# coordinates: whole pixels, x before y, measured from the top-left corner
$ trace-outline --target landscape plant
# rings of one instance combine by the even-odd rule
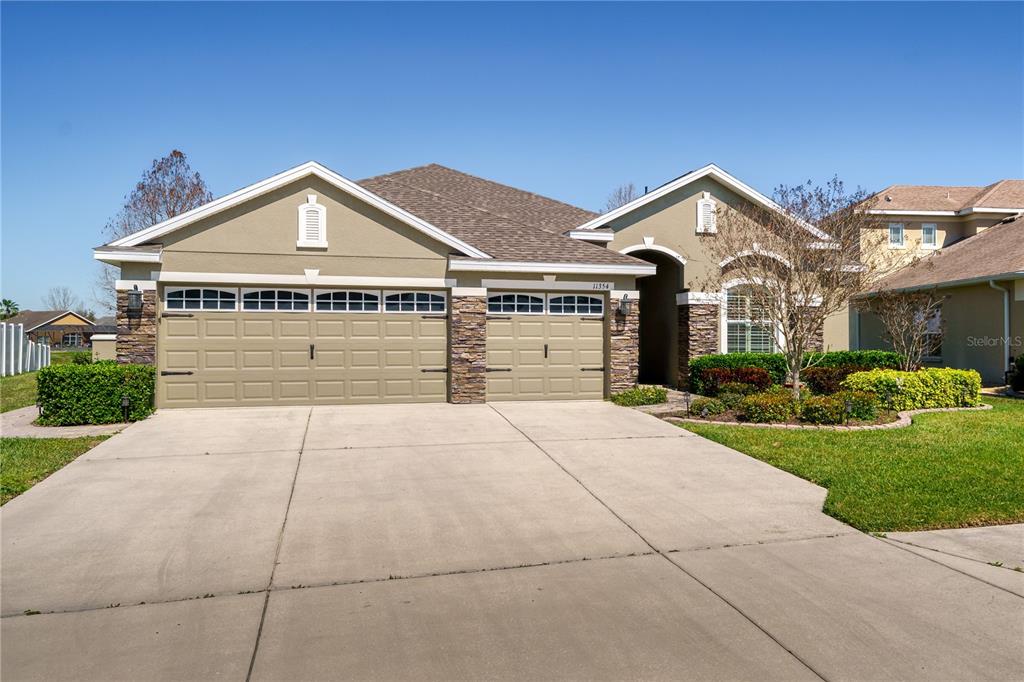
[[[650,405],[664,403],[667,399],[667,390],[663,387],[655,385],[638,385],[637,387],[620,392],[612,395],[610,400],[614,403],[621,406],[637,406]]]
[[[979,405],[981,400],[981,377],[977,371],[946,368],[927,368],[911,372],[886,369],[879,369],[851,374],[843,382],[842,387],[856,391],[866,391],[876,394],[883,408],[897,411],[928,408],[947,408]]]
[[[53,365],[38,371],[38,399],[42,412],[38,423],[55,426],[86,424],[118,423],[124,420],[122,398],[127,396],[129,405],[128,421],[142,420],[152,413],[155,389],[155,367],[147,365],[119,364],[112,361],[102,361],[97,363],[83,365],[75,364]]]

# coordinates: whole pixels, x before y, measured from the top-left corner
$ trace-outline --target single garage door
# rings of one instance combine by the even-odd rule
[[[413,402],[443,402],[446,398],[446,297],[443,291],[399,291],[188,288],[166,288],[158,341],[159,367],[158,406],[166,407]]]
[[[502,293],[488,296],[487,337],[487,400],[602,399],[604,395],[604,301],[602,297],[572,294]]]

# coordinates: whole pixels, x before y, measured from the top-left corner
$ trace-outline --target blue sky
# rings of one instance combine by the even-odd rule
[[[652,186],[711,161],[761,190],[837,174],[850,184],[877,190],[891,183],[985,184],[1004,177],[1024,177],[1024,5],[1019,3],[683,4],[153,4],[2,4],[2,296],[37,309],[48,287],[66,284],[88,300],[96,266],[89,249],[103,241],[101,229],[153,158],[181,148],[218,196],[312,158],[354,179],[433,161],[597,210],[622,181]]]

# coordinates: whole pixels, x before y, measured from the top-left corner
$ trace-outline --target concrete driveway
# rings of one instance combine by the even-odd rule
[[[165,411],[129,428],[2,508],[2,679],[233,679],[238,680],[563,678],[582,679],[1011,679],[1024,671],[1024,594],[1005,570],[977,563],[971,570],[949,567],[906,546],[868,537],[820,513],[825,490],[641,413],[599,402],[196,410]]]

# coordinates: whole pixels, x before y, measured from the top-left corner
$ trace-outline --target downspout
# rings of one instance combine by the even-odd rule
[[[1002,342],[1005,349],[1003,370],[1004,372],[1009,369],[1010,361],[1010,293],[1009,289],[996,285],[994,280],[989,280],[988,284],[993,289],[1002,292],[1003,296],[1003,335]]]

